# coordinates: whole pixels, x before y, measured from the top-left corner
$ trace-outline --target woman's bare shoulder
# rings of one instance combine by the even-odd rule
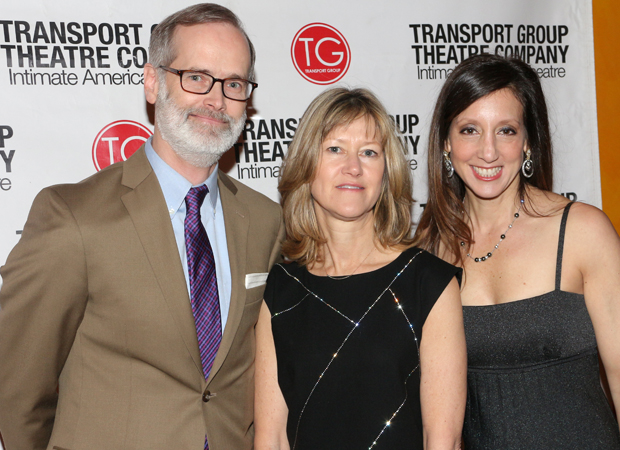
[[[584,244],[598,246],[611,242],[608,240],[618,240],[618,235],[613,225],[605,213],[598,208],[581,202],[577,202],[572,205],[570,212],[567,226],[572,228],[572,233],[578,234]]]
[[[527,191],[525,208],[531,215],[541,217],[554,217],[562,213],[569,200],[563,196],[549,191],[544,191],[530,186]]]
[[[567,233],[573,236],[579,235],[581,241],[590,245],[602,240],[603,242],[611,237],[618,236],[611,222],[605,213],[596,207],[582,202],[574,202],[570,210],[567,223]],[[564,197],[552,192],[539,190],[531,187],[528,191],[532,214],[544,218],[550,218],[562,215],[566,206],[570,201]]]

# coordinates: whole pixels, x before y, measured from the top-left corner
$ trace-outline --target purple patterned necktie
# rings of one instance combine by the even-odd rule
[[[208,191],[206,184],[195,188],[191,188],[185,199],[187,208],[185,223],[185,238],[192,309],[195,321],[204,376],[208,378],[213,362],[221,341],[221,320],[215,263],[212,249],[200,216],[200,208]]]
[[[221,341],[221,318],[214,255],[207,234],[201,221],[200,208],[208,191],[206,184],[190,189],[185,199],[187,210],[184,226],[192,311],[194,316],[203,371],[206,380],[208,378]],[[205,435],[205,449],[209,448]]]

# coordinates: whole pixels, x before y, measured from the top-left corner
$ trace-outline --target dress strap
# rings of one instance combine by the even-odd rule
[[[574,202],[570,202],[565,207],[561,221],[557,254],[556,270],[555,285],[555,290],[560,290],[561,280],[562,267],[563,251],[565,232],[566,225],[568,213],[571,207]]]

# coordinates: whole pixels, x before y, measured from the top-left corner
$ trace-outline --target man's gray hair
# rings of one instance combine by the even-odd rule
[[[160,66],[169,66],[176,57],[176,49],[173,40],[175,31],[177,26],[187,26],[210,23],[226,23],[235,27],[243,34],[247,41],[250,52],[250,65],[248,76],[250,80],[254,80],[255,50],[253,44],[246,33],[240,20],[232,11],[223,6],[211,3],[203,3],[187,7],[169,16],[156,26],[151,35],[149,49],[149,61],[156,69]]]

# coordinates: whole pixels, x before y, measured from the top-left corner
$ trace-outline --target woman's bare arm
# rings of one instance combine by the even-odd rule
[[[424,450],[454,450],[460,448],[466,398],[466,379],[467,369],[466,348],[459,288],[455,277],[446,288],[433,307],[424,325],[420,347],[421,379],[420,393],[424,434]]]

